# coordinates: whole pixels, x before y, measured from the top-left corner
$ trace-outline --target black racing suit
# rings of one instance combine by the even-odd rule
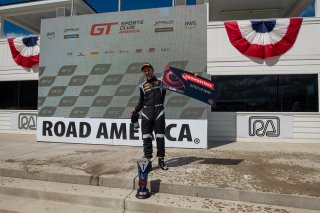
[[[157,144],[157,157],[163,158],[165,155],[165,139],[164,141],[165,133],[165,125],[164,102],[166,91],[161,89],[160,88],[161,79],[154,77],[144,82],[139,88],[140,92],[140,98],[138,103],[135,108],[137,113],[142,109],[141,115],[142,121],[142,134],[144,150],[144,154],[146,158],[151,159],[153,150],[152,143],[153,136],[152,134],[154,129],[155,133],[155,136]]]

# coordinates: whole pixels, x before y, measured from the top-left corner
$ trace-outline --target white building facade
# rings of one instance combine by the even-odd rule
[[[217,107],[208,114],[208,141],[252,141],[261,142],[265,141],[284,142],[320,142],[319,85],[320,61],[320,42],[316,40],[320,35],[320,17],[304,18],[298,37],[293,47],[282,56],[269,60],[255,60],[242,55],[229,41],[223,22],[208,22],[208,73],[220,86]],[[250,10],[243,14],[245,9],[235,10],[234,13],[238,13],[240,20],[242,16],[247,19],[266,18],[284,18],[298,16],[301,12],[301,8],[305,8],[301,1],[292,2],[289,7],[290,1],[279,1],[266,4],[264,8],[254,8],[252,4]],[[319,16],[319,1],[315,1],[316,15]],[[280,6],[286,5],[287,11]]]

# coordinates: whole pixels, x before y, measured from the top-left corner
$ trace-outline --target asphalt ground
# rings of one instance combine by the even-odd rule
[[[256,193],[270,193],[278,195],[297,196],[319,199],[320,195],[320,144],[272,143],[234,142],[236,143],[214,143],[212,148],[206,150],[202,149],[187,149],[167,148],[165,159],[169,167],[169,171],[163,171],[158,168],[156,158],[153,162],[154,169],[149,175],[151,191],[205,197],[223,198],[217,192],[249,192],[254,197]],[[142,147],[140,147],[55,143],[37,142],[35,135],[0,134],[0,176],[10,176],[20,178],[24,178],[96,185],[102,185],[110,187],[130,188],[136,180],[137,170],[136,161],[143,155]],[[243,200],[233,197],[232,200],[247,201],[251,199]],[[213,192],[204,192],[208,189]]]

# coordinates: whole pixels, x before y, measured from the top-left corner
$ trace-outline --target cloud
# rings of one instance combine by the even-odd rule
[[[26,35],[28,34],[19,33],[9,32],[11,33],[6,33],[4,37],[6,38],[10,38],[25,37],[32,36],[32,34]]]

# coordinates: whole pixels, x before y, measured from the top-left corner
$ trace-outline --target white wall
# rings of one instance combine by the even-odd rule
[[[5,81],[28,80],[38,80],[38,73],[34,73],[33,71],[27,71],[22,67],[17,65],[12,58],[11,51],[6,39],[0,39],[0,81]],[[35,134],[35,131],[26,130],[18,130],[16,126],[18,122],[15,115],[18,113],[37,113],[37,110],[0,110],[0,133],[31,133]]]
[[[29,114],[33,115],[37,114],[37,110],[0,110],[0,133],[9,133],[28,134],[35,134],[36,132],[35,130],[25,129],[19,129],[18,125],[19,121],[19,115],[31,115]],[[36,117],[30,122],[30,125],[34,125],[33,121],[37,122],[36,121]]]
[[[0,113],[0,132],[11,131],[12,127],[11,129],[11,112],[6,110],[1,110]]]
[[[38,80],[38,75],[37,71],[27,70],[26,70],[22,67],[16,64],[12,57],[9,45],[8,44],[7,39],[0,39],[0,81],[4,81],[25,80]]]
[[[211,108],[208,108],[208,139],[209,143],[212,142],[216,141],[225,142],[231,142],[236,141],[236,113],[234,112],[211,112]]]
[[[234,112],[208,112],[208,137],[209,145],[215,142],[232,142],[236,141],[243,142],[279,142],[302,143],[320,143],[320,113],[281,113],[277,112],[273,113],[263,113],[254,112],[256,113]],[[271,116],[292,116],[292,123],[287,125],[292,125],[291,138],[275,137],[237,137],[237,131],[240,131],[237,128],[237,124],[239,117],[244,115],[255,116],[257,115],[262,116],[270,117]],[[246,132],[248,133],[247,124],[239,124],[244,126]],[[283,135],[283,128],[279,130]]]
[[[294,141],[303,143],[304,142],[316,142],[320,143],[320,114],[298,114],[294,115]]]
[[[244,75],[275,74],[318,74],[319,84],[319,92],[320,90],[320,18],[306,18],[303,22],[301,29],[295,44],[286,54],[280,57],[278,61],[270,61],[267,63],[258,63],[243,55],[234,48],[230,42],[223,23],[221,22],[210,22],[208,25],[208,47],[207,51],[208,63],[208,74],[213,75]],[[212,142],[219,141],[250,141],[261,142],[265,141],[284,142],[311,142],[320,143],[320,113],[274,113],[276,115],[291,115],[293,118],[292,138],[281,139],[279,138],[237,138],[237,116],[251,113],[237,112],[211,112],[209,108],[208,113],[208,140]],[[262,115],[270,116],[272,113],[258,113]],[[317,0],[319,8],[319,0]]]
[[[270,116],[274,115],[279,116],[292,116],[293,123],[288,125],[293,125],[292,132],[292,138],[286,138],[276,137],[272,138],[264,137],[250,137],[242,138],[238,137],[236,141],[255,142],[279,142],[302,143],[320,143],[320,114],[318,113],[262,113],[247,113],[241,112],[237,114],[237,118],[242,115],[254,115],[258,114],[264,116]],[[280,128],[280,132],[284,132]]]
[[[289,51],[279,58],[279,60],[268,61],[268,65],[264,61],[254,62],[249,58],[241,54],[230,42],[226,31],[223,22],[210,22],[208,25],[208,38],[207,36],[208,44],[207,54],[208,60],[208,74],[213,75],[224,75],[263,74],[277,74],[310,73],[319,73],[320,69],[320,44],[319,40],[320,36],[320,18],[306,18],[303,22],[301,29],[295,44]]]

